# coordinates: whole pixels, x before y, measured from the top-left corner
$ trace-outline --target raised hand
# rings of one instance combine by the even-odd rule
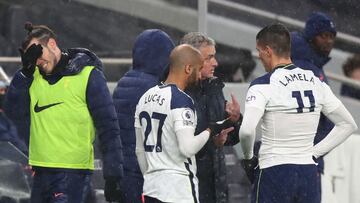
[[[231,94],[231,102],[227,102],[226,105],[225,109],[228,115],[229,115],[229,119],[234,123],[236,123],[240,118],[240,107],[239,103],[233,94]]]
[[[23,67],[21,70],[22,73],[27,77],[31,77],[33,74],[34,73],[37,59],[42,56],[42,46],[39,44],[32,44],[25,52],[21,49],[19,49],[20,54]]]

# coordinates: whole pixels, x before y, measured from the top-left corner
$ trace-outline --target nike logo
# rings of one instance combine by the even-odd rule
[[[44,110],[54,106],[62,103],[64,102],[61,102],[50,104],[43,106],[38,106],[38,100],[36,104],[34,107],[34,111],[37,113],[38,113]]]
[[[65,193],[54,193],[54,197],[56,198],[63,195]]]

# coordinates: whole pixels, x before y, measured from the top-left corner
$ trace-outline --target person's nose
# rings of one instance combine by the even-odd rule
[[[325,39],[327,43],[332,45],[333,43],[334,45],[335,37],[331,36],[326,36],[326,39]]]
[[[215,57],[212,59],[212,66],[216,68],[218,65],[218,63]]]

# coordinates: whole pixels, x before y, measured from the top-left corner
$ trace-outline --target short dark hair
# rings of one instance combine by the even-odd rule
[[[44,25],[33,25],[29,22],[26,22],[25,25],[25,30],[29,31],[28,32],[25,38],[22,43],[21,47],[24,51],[27,48],[31,40],[35,38],[38,39],[41,44],[46,45],[50,38],[56,39],[56,36],[53,30],[52,30],[48,27]]]
[[[350,77],[352,72],[356,69],[359,69],[360,67],[360,54],[355,54],[351,57],[349,57],[343,65],[342,67],[344,74],[348,77]]]
[[[258,43],[262,46],[269,46],[275,53],[277,55],[281,57],[290,57],[290,52],[291,48],[290,41],[290,34],[287,28],[283,25],[279,23],[274,24],[270,25],[267,26],[261,30],[259,32],[256,36],[257,43]]]

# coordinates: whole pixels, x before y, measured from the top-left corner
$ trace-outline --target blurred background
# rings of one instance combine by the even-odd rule
[[[332,17],[338,31],[334,48],[331,53],[331,61],[325,65],[324,69],[331,87],[353,114],[358,125],[360,116],[360,102],[356,99],[340,95],[340,88],[343,83],[359,89],[360,85],[359,81],[344,76],[342,67],[348,57],[360,52],[360,6],[357,0],[305,0],[301,1],[291,0],[286,1],[278,0],[116,0],[60,0],[56,1],[44,0],[0,0],[0,76],[2,80],[8,83],[20,64],[18,49],[26,33],[24,29],[24,22],[29,21],[35,24],[45,24],[55,31],[58,37],[59,46],[64,49],[74,47],[84,47],[93,51],[102,59],[110,90],[112,90],[124,73],[131,68],[132,47],[137,35],[146,29],[153,28],[161,29],[168,33],[176,44],[185,33],[192,31],[198,31],[205,32],[217,42],[217,59],[219,64],[215,74],[226,82],[225,94],[228,99],[231,92],[236,94],[243,110],[245,94],[250,81],[264,73],[255,48],[255,37],[258,31],[266,25],[276,22],[281,22],[288,26],[290,31],[302,31],[308,16],[315,11],[321,11]],[[355,149],[360,142],[357,135],[328,156],[327,170],[331,184],[328,188],[324,188],[325,194],[324,202],[342,202],[360,203],[360,198],[356,191],[360,191],[360,187],[355,182],[360,182],[360,176],[353,172],[360,164],[360,150]],[[20,164],[3,158],[0,162],[0,202],[28,202],[29,192],[31,181],[31,173]],[[240,146],[228,149],[227,160],[230,180],[229,187],[231,202],[249,202],[250,189],[238,164],[241,154]],[[98,162],[94,178],[94,186],[96,190],[97,202],[103,202],[102,193],[103,184],[101,173],[101,162]]]

